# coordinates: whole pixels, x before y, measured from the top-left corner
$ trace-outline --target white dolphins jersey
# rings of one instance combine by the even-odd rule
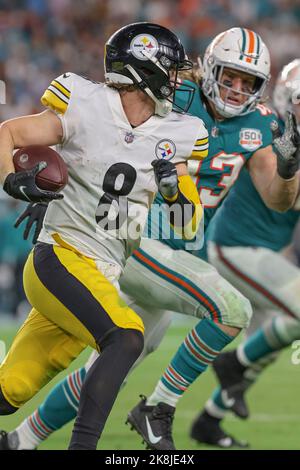
[[[55,111],[61,120],[63,129],[63,143],[55,147],[67,165],[70,179],[63,191],[64,199],[50,202],[38,241],[54,244],[65,242],[86,256],[123,267],[126,259],[139,244],[148,211],[157,190],[151,162],[157,158],[171,159],[174,164],[185,161],[190,157],[200,159],[207,155],[208,135],[205,126],[199,118],[172,112],[166,117],[153,116],[140,126],[132,128],[123,109],[119,92],[103,84],[94,82],[72,73],[66,73],[51,82],[41,99],[45,106]]]

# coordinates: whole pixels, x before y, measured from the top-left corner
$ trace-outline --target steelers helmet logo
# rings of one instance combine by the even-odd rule
[[[132,39],[130,45],[130,49],[134,57],[140,60],[147,60],[152,57],[155,56],[158,49],[158,43],[156,39],[151,35],[145,34],[140,34]]]
[[[175,143],[171,140],[167,139],[163,139],[157,143],[155,150],[156,156],[159,159],[170,160],[174,157],[176,152],[176,148]]]

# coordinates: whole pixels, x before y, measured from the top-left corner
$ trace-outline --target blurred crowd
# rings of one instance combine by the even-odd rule
[[[199,0],[14,0],[0,0],[0,74],[7,86],[7,106],[1,108],[1,119],[39,109],[39,98],[51,79],[63,72],[70,71],[87,75],[96,80],[103,80],[103,45],[112,32],[127,23],[146,20],[159,23],[175,30],[181,38],[189,54],[194,58],[202,54],[210,40],[218,33],[233,26],[247,26],[261,34],[271,51],[274,74],[283,65],[299,55],[300,31],[300,0]]]
[[[164,25],[174,30],[181,38],[190,56],[194,59],[203,53],[207,45],[216,34],[235,25],[251,28],[260,34],[270,49],[272,61],[272,70],[275,77],[282,66],[299,55],[300,33],[300,4],[299,0],[109,0],[0,0],[0,77],[6,88],[6,104],[0,99],[0,120],[41,110],[39,99],[51,79],[63,72],[70,71],[86,75],[95,80],[103,80],[103,47],[106,40],[113,32],[123,25],[135,21],[150,21]],[[0,195],[0,310],[16,312],[18,303],[23,302],[23,294],[15,282],[18,279],[20,268],[31,244],[21,240],[21,231],[11,230],[12,220],[20,208],[14,203],[4,202]],[[9,280],[11,280],[12,294],[7,295]]]

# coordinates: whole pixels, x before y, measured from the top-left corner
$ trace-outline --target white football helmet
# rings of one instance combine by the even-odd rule
[[[284,67],[278,77],[276,83],[273,94],[273,102],[276,110],[282,119],[283,119],[287,111],[292,111],[292,104],[300,104],[300,59],[295,59]]]
[[[243,28],[235,27],[224,32],[215,37],[206,50],[203,61],[203,79],[202,86],[203,92],[208,99],[213,102],[217,111],[223,116],[227,118],[233,117],[239,115],[244,115],[254,110],[261,98],[265,90],[267,84],[270,78],[270,57],[268,49],[258,34],[250,30]],[[244,72],[255,76],[255,81],[254,88],[252,93],[240,92],[248,98],[242,105],[237,106],[227,103],[220,98],[220,85],[229,91],[232,89],[225,85],[220,83],[224,68],[228,68]]]

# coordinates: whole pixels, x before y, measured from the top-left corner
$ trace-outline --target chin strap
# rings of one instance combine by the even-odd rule
[[[160,100],[157,98],[155,96],[149,88],[150,87],[146,87],[142,89],[155,103],[155,114],[159,115],[159,116],[163,117],[169,114],[172,110],[172,103],[167,100]],[[128,64],[124,67],[129,71],[135,79],[138,84],[142,83],[142,79],[139,75],[133,68],[133,67]]]

